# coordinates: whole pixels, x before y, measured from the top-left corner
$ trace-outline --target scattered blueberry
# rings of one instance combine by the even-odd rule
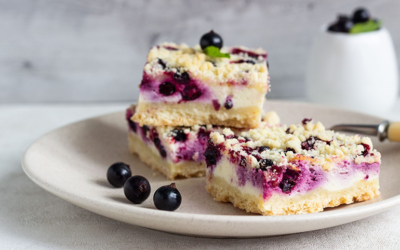
[[[143,202],[149,197],[151,189],[149,181],[144,177],[142,176],[136,175],[138,176],[133,176],[127,180],[124,186],[124,191],[126,198],[135,204],[139,204]]]
[[[173,211],[177,209],[181,204],[182,198],[180,193],[177,189],[175,183],[171,183],[170,185],[163,186],[157,189],[155,193],[154,192],[153,200],[155,205],[157,209],[162,210],[169,211]]]
[[[284,152],[286,154],[288,152],[294,152],[292,153],[296,154],[296,151],[292,148],[287,147]]]
[[[201,92],[198,88],[197,86],[193,85],[188,85],[187,84],[181,93],[184,100],[189,101],[194,100],[200,97],[202,93]]]
[[[183,142],[187,140],[187,136],[185,132],[181,129],[175,129],[172,131],[174,135],[173,138],[177,141]]]
[[[202,49],[204,49],[209,46],[214,46],[220,49],[221,49],[223,45],[223,41],[220,35],[211,30],[210,32],[203,35],[200,40],[200,45]]]
[[[370,17],[369,11],[363,8],[359,8],[354,11],[352,21],[355,23],[362,23],[367,21],[371,18]]]
[[[186,84],[190,81],[190,77],[188,73],[189,72],[183,72],[177,71],[173,76],[174,80],[175,80],[180,83],[185,84]]]
[[[159,93],[163,94],[165,96],[169,96],[175,93],[176,90],[175,85],[169,82],[165,82],[159,85]]]
[[[264,170],[268,169],[266,168],[273,165],[273,161],[269,159],[261,159],[259,162],[260,169]]]
[[[225,99],[224,107],[229,110],[230,109],[234,106],[233,105],[232,96],[228,95],[230,96],[227,96],[226,101]]]
[[[130,178],[132,174],[129,165],[126,164],[122,162],[118,162],[113,164],[108,168],[107,175],[107,179],[109,183],[113,186],[118,188],[123,187],[126,181]]]

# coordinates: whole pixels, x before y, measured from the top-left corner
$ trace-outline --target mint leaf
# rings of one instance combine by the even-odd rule
[[[362,23],[358,23],[353,26],[350,31],[351,34],[355,34],[367,32],[378,30],[381,26],[381,21],[369,20],[366,22]]]
[[[214,46],[208,46],[202,51],[207,55],[212,57],[223,58],[230,58],[230,54],[228,53],[221,53],[219,48]]]

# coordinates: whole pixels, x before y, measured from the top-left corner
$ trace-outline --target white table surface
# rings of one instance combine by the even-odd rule
[[[27,147],[46,132],[78,120],[111,112],[124,110],[129,104],[82,104],[76,105],[0,105],[0,249],[126,249],[221,249],[225,248],[242,250],[249,249],[353,249],[358,248],[367,249],[400,249],[400,206],[378,215],[363,220],[332,228],[299,234],[265,238],[243,239],[215,239],[191,237],[168,234],[127,224],[109,219],[85,210],[69,203],[45,191],[32,182],[23,172],[20,163],[21,158]],[[389,119],[400,121],[400,101],[391,112],[383,113],[379,115]]]

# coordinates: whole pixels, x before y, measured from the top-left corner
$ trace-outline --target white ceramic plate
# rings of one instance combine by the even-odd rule
[[[175,181],[183,197],[182,205],[177,211],[169,212],[156,210],[151,197],[157,188],[170,182],[141,163],[136,156],[129,155],[127,147],[127,128],[123,111],[78,122],[53,131],[36,141],[27,151],[22,161],[24,171],[33,181],[46,190],[76,205],[101,215],[132,224],[168,232],[180,234],[215,237],[251,237],[287,234],[321,229],[355,221],[381,212],[400,203],[400,183],[398,179],[400,172],[398,165],[400,161],[400,144],[390,143],[380,143],[374,138],[374,146],[382,153],[382,162],[380,179],[381,187],[381,196],[370,201],[327,209],[323,212],[315,214],[283,216],[262,216],[250,214],[235,208],[231,204],[215,202],[206,191],[204,178],[185,179]],[[379,123],[381,119],[358,113],[305,104],[285,102],[267,101],[266,109],[278,111],[283,123],[298,123],[305,117],[321,121],[328,126],[338,123]],[[135,205],[127,201],[122,189],[111,188],[106,179],[106,171],[109,165],[119,160],[129,164],[134,175],[139,174],[149,179],[152,187],[152,194],[142,205]]]

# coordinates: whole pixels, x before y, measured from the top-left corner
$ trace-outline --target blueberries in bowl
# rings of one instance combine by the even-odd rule
[[[367,32],[379,30],[381,26],[381,21],[376,19],[372,19],[368,10],[364,8],[357,8],[351,17],[344,15],[339,15],[337,20],[328,27],[328,32],[354,34]]]

